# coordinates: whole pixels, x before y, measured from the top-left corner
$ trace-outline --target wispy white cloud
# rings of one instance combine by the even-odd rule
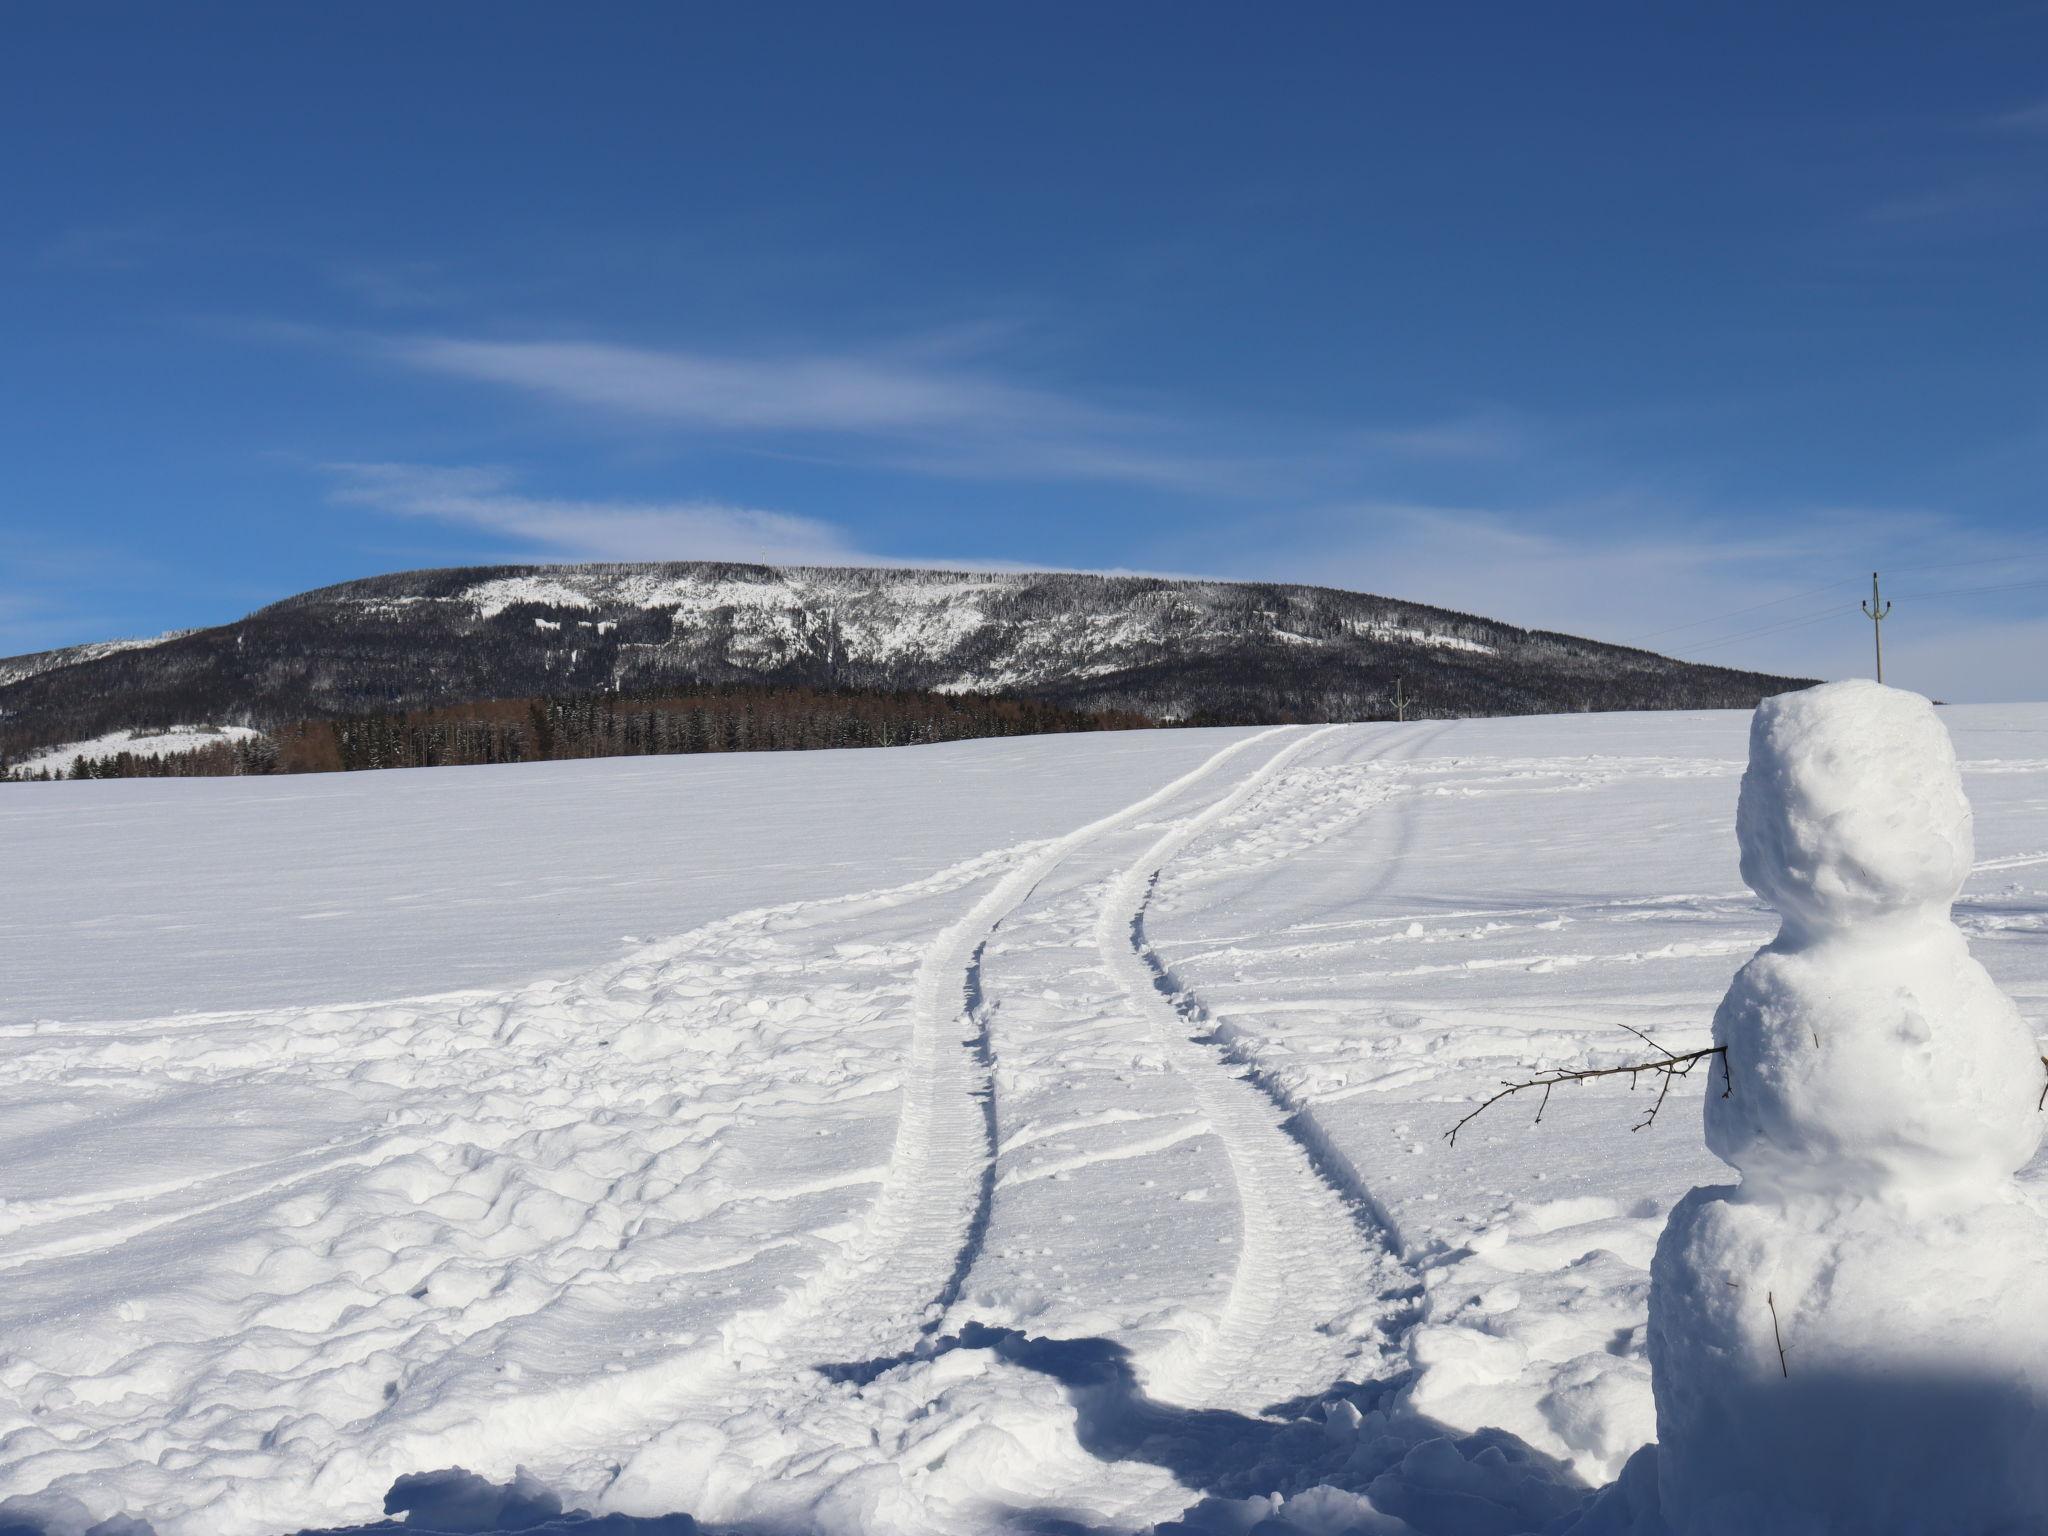
[[[2043,100],[2001,113],[1991,120],[1993,126],[2007,130],[2028,133],[2048,133],[2048,97]]]
[[[1474,461],[1507,459],[1521,454],[1527,446],[1527,432],[1512,422],[1499,416],[1474,416],[1395,427],[1368,428],[1353,434],[1353,440],[1364,450],[1380,455],[1423,460]]]
[[[444,265],[433,261],[349,259],[323,262],[320,271],[335,287],[373,309],[397,311],[437,308],[448,304],[456,296],[448,285]]]
[[[1329,508],[1265,527],[1258,547],[1206,551],[1206,562],[1242,574],[1325,583],[1453,608],[1523,625],[1627,644],[1710,664],[1819,677],[1865,675],[1870,665],[1871,628],[1857,610],[1873,565],[1887,570],[1886,591],[1899,599],[1886,631],[1887,679],[1953,700],[2041,697],[2042,679],[2023,640],[2041,630],[2035,614],[2048,590],[2048,540],[1990,542],[1944,514],[1906,510],[1814,509],[1776,519],[1701,512],[1618,498],[1551,508],[1499,509],[1367,502]],[[1980,591],[2039,576],[2041,590]]]
[[[815,518],[706,501],[636,502],[542,498],[517,493],[515,477],[503,469],[388,463],[341,463],[326,466],[338,481],[331,494],[334,501],[402,516],[426,518],[492,533],[533,551],[568,560],[724,560],[772,563],[860,563],[864,558],[839,528]]]
[[[1363,427],[1260,423],[1176,412],[1157,404],[1114,404],[1011,377],[990,354],[1012,337],[1009,326],[963,327],[859,351],[741,352],[651,348],[588,340],[479,338],[445,335],[353,335],[310,327],[272,327],[265,333],[280,341],[336,347],[419,372],[500,389],[639,430],[738,444],[781,457],[953,479],[1101,483],[1230,498],[1323,495],[1391,462],[1505,461],[1529,451],[1528,425],[1499,413]]]
[[[1159,414],[1116,408],[1006,378],[971,359],[996,334],[984,329],[867,352],[739,355],[632,347],[599,342],[478,340],[444,336],[385,338],[376,345],[381,355],[415,370],[515,390],[557,404],[659,428],[766,444],[807,457],[821,450],[868,466],[949,478],[1100,482],[1239,494],[1261,484],[1264,465],[1214,449],[1211,434]]]
[[[937,429],[1016,430],[1099,430],[1114,424],[1112,418],[1051,393],[1013,385],[960,367],[914,360],[825,354],[756,358],[645,349],[589,342],[501,341],[423,338],[390,342],[392,355],[413,367],[528,390],[567,402],[686,425],[727,430],[844,433],[913,432]]]
[[[1972,228],[2032,210],[2039,202],[2040,192],[2032,178],[1991,173],[1979,173],[1883,200],[1869,209],[1867,216],[1873,224],[1894,226],[1957,225]]]

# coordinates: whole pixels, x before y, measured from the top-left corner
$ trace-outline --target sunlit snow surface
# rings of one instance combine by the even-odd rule
[[[1198,1530],[1536,1531],[1570,1512],[1653,1433],[1642,1339],[1649,1252],[1669,1203],[1692,1184],[1731,1177],[1700,1148],[1698,1080],[1636,1133],[1653,1086],[1561,1089],[1542,1119],[1516,1099],[1444,1142],[1470,1101],[1525,1066],[1627,1061],[1643,1048],[1622,1026],[1693,1049],[1733,971],[1774,925],[1738,880],[1732,823],[1747,717],[1717,713],[1154,734],[763,759],[673,759],[269,781],[9,786],[0,796],[8,895],[0,923],[0,1439],[0,1515],[68,1534],[122,1512],[169,1536],[279,1532],[376,1520],[401,1475],[461,1466],[514,1526],[562,1505],[763,1530],[1137,1529],[1183,1516]],[[1977,865],[1957,920],[2038,1033],[2048,1029],[2048,707],[1946,710],[1976,809]]]

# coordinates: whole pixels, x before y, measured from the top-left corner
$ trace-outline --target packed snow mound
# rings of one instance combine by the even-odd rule
[[[2032,1036],[2016,1008],[1972,956],[1961,933],[1944,920],[1873,944],[1846,937],[1795,948],[1771,945],[1744,967],[1715,1014],[1714,1040],[1728,1049],[1727,1070],[1705,1097],[1707,1147],[1754,1183],[1785,1190],[1883,1195],[1909,1200],[1946,1199],[1955,1188],[2003,1178],[2028,1163],[2041,1144],[2043,1116],[2035,1110],[2044,1074]]]
[[[1706,1144],[1754,1185],[1898,1196],[2010,1175],[2034,1154],[2041,1142],[2041,1060],[2017,1009],[1973,958],[1948,913],[1972,862],[1971,815],[1947,732],[1925,698],[1859,680],[1766,699],[1755,714],[1736,820],[1744,879],[1785,919],[1780,935],[1739,973],[1715,1015],[1714,1040],[1727,1048],[1725,1092],[1706,1098]]]
[[[1756,713],[1738,815],[1743,877],[1784,917],[1782,931],[1736,975],[1713,1021],[1725,1088],[1704,1101],[1707,1146],[1744,1175],[1739,1188],[1697,1188],[1674,1209],[1653,1259],[1648,1340],[1660,1447],[1655,1479],[1664,1523],[1682,1536],[2039,1530],[2048,1507],[2048,1467],[2039,1450],[2048,1422],[2048,1222],[2010,1177],[2041,1144],[2041,1058],[2023,1019],[1974,958],[1949,912],[1972,860],[1971,816],[1945,729],[1924,698],[1857,682],[1768,700]]]
[[[1881,1532],[2039,1532],[2048,1506],[2048,1337],[2048,1221],[2016,1197],[1918,1216],[1882,1200],[1781,1207],[1710,1188],[1696,1190],[1675,1209],[1653,1265],[1650,1347],[1655,1371],[1663,1519],[1682,1536],[1866,1536]]]
[[[1971,817],[1949,736],[1926,698],[1858,679],[1767,698],[1755,712],[1737,816],[1743,879],[1793,927],[1817,932],[1893,914],[1946,911],[1969,873],[1973,855]]]

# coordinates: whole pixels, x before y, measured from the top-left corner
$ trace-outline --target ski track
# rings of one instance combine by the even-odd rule
[[[1145,911],[1176,848],[1167,850],[1146,879],[1144,897],[1132,918],[1132,945],[1150,969],[1156,988],[1190,1023],[1208,1026],[1202,1037],[1280,1112],[1280,1129],[1293,1140],[1316,1173],[1345,1203],[1366,1239],[1383,1242],[1394,1257],[1406,1260],[1406,1243],[1395,1220],[1373,1193],[1353,1161],[1326,1132],[1312,1104],[1260,1060],[1255,1044],[1226,1021],[1212,1021],[1207,1007],[1183,985],[1145,937]],[[1406,735],[1379,757],[1380,762],[1410,763],[1447,728],[1441,725],[1429,731]],[[1403,1274],[1404,1282],[1384,1292],[1386,1300],[1410,1301],[1420,1290],[1412,1275]],[[1405,850],[1405,822],[1402,841],[1391,858],[1380,861],[1379,880],[1385,882]],[[1218,822],[1236,808],[1219,808]]]
[[[657,1391],[662,1420],[829,1420],[847,1396],[894,1366],[930,1358],[946,1345],[936,1337],[974,1270],[1002,1182],[995,1176],[999,1127],[994,1103],[992,1021],[1001,1001],[985,994],[985,966],[990,942],[1060,866],[1194,791],[1239,756],[1285,732],[1283,727],[1234,742],[1155,792],[1031,851],[931,942],[919,963],[912,998],[913,1023],[896,1136],[879,1192],[851,1242],[773,1307],[733,1320],[720,1351],[665,1381]],[[658,1513],[646,1490],[669,1479],[687,1436],[669,1428],[639,1435],[640,1446],[615,1461],[599,1502],[621,1512]],[[722,1486],[714,1479],[705,1484],[695,1510],[715,1518],[757,1518],[763,1513],[761,1489]],[[851,1449],[801,1438],[760,1481],[797,1483],[819,1461]],[[770,1496],[769,1507],[779,1517],[793,1513]],[[883,1432],[868,1428],[869,1454]],[[855,1410],[855,1424],[873,1413]]]
[[[1003,1370],[1003,1348],[1103,1331],[1129,1348],[1146,1412],[1215,1406],[1258,1414],[1384,1366],[1389,1322],[1406,1318],[1414,1286],[1383,1213],[1306,1117],[1225,1042],[1209,1036],[1199,1003],[1178,993],[1145,934],[1145,914],[1165,868],[1277,785],[1338,727],[1270,731],[1235,744],[1149,797],[1040,847],[1005,874],[928,946],[914,986],[916,1020],[896,1142],[881,1190],[853,1242],[770,1314],[755,1316],[701,1395],[662,1393],[668,1415],[750,1439],[754,1480],[700,1474],[694,1512],[711,1519],[778,1519],[829,1529],[883,1517],[867,1504],[854,1520],[831,1512],[850,1461],[916,1482],[915,1524],[961,1532],[995,1530],[1030,1507],[1054,1507],[1129,1526],[1173,1517],[1194,1495],[1162,1469],[1104,1458],[1074,1444],[1068,1393],[1049,1380],[1039,1423],[1010,1400],[1000,1413],[1011,1453],[1000,1472],[948,1472],[949,1448],[987,1429],[991,1399],[975,1389]],[[992,1225],[1014,1246],[1055,1260],[1073,1241],[1072,1186],[1048,1208],[1038,1191],[1094,1171],[1141,1164],[1129,1183],[1164,1157],[1217,1146],[1231,1183],[1232,1254],[1219,1306],[1178,1310],[1124,1333],[1112,1298],[1082,1294],[1022,1304],[1014,1266],[986,1261]],[[1045,1059],[1085,1072],[1090,1027],[1155,1055],[1165,1077],[1146,1090],[1145,1108],[1069,1109],[1020,1123],[998,1084],[1023,1049],[1026,1077]],[[653,1487],[671,1487],[696,1435],[691,1428],[658,1431],[624,1459],[605,1494],[606,1508],[651,1513]],[[1274,745],[1279,749],[1215,798],[1179,809],[1238,757]],[[1078,973],[1061,957],[1084,945],[1096,962]],[[1177,1276],[1191,1256],[1169,1252],[1152,1261]],[[987,1344],[989,1326],[1008,1343],[974,1363]],[[1149,819],[1176,810],[1161,832]]]
[[[1385,1284],[1377,1261],[1383,1232],[1359,1232],[1351,1208],[1285,1128],[1285,1107],[1212,1043],[1191,1038],[1190,1027],[1201,1025],[1200,1006],[1179,991],[1145,935],[1145,915],[1164,869],[1186,848],[1238,810],[1338,726],[1310,732],[1281,750],[1228,795],[1172,827],[1114,880],[1100,908],[1094,938],[1103,962],[1132,1006],[1156,1034],[1176,1069],[1187,1076],[1202,1114],[1224,1145],[1238,1193],[1241,1237],[1227,1300],[1215,1332],[1199,1347],[1144,1361],[1139,1368],[1151,1396],[1190,1407],[1244,1400],[1247,1387],[1263,1402],[1286,1394],[1287,1383],[1275,1379],[1273,1357],[1295,1341],[1315,1339],[1331,1320]],[[1361,1235],[1372,1245],[1366,1265],[1358,1263]],[[1328,1386],[1328,1380],[1294,1384],[1294,1388]]]
[[[1149,1423],[1167,1431],[1175,1411],[1213,1409],[1268,1418],[1274,1405],[1312,1399],[1343,1382],[1384,1372],[1394,1330],[1412,1320],[1417,1286],[1386,1215],[1308,1114],[1208,1023],[1200,1002],[1180,989],[1147,936],[1146,916],[1166,869],[1256,802],[1262,817],[1297,809],[1262,803],[1304,758],[1343,727],[1301,731],[1223,795],[1169,823],[1133,860],[1068,874],[1082,886],[1030,915],[1037,936],[1015,940],[985,999],[982,1044],[997,1064],[1033,1043],[1030,1020],[992,1029],[1008,986],[1017,1012],[1036,1011],[1039,1048],[1081,1070],[1089,1055],[1088,1020],[1115,1038],[1147,1041],[1168,1081],[1147,1091],[1156,1106],[1186,1097],[1180,1111],[1103,1110],[1019,1126],[995,1143],[1003,1158],[1066,1137],[1120,1130],[1137,1134],[1001,1171],[991,1191],[1007,1251],[1000,1276],[972,1265],[952,1327],[963,1338],[991,1322],[1019,1359],[1104,1327],[1129,1353],[1136,1388],[1120,1432],[1141,1441]],[[1149,1190],[1162,1180],[1139,1177],[1177,1149],[1191,1151],[1216,1145],[1232,1186],[1233,1252],[1219,1306],[1115,1327],[1116,1297],[1071,1296],[1027,1309],[1030,1329],[1001,1298],[1018,1290],[1016,1250],[1054,1258],[1072,1245],[1069,1210],[1034,1215],[1004,1202],[1038,1185],[1115,1165],[1138,1164],[1123,1180]],[[1195,1493],[1157,1468],[1103,1454],[1076,1455],[1065,1430],[1042,1445],[1029,1474],[967,1491],[952,1504],[958,1530],[1034,1528],[1032,1510],[1131,1528],[1174,1517]],[[1085,975],[1045,988],[1077,937],[1092,950],[1111,997],[1095,997]],[[1156,1259],[1176,1269],[1197,1263],[1199,1236],[1189,1233],[1189,1249]],[[992,1107],[994,1125],[1017,1112],[998,1087]],[[1119,1212],[1127,1232],[1141,1240],[1145,1221]],[[1147,1244],[1135,1241],[1126,1262],[1144,1268]],[[1090,1201],[1085,1190],[1067,1197],[1078,1209]]]
[[[981,978],[987,940],[1053,870],[1093,841],[1182,796],[1270,732],[1228,746],[1188,773],[1129,806],[1052,841],[1004,876],[932,944],[920,965],[914,991],[914,1024],[898,1131],[880,1193],[851,1252],[822,1271],[774,1314],[749,1321],[748,1344],[806,1368],[822,1362],[883,1355],[932,1330],[974,1258],[976,1222],[988,1202],[983,1192],[994,1157],[994,1121],[987,1111],[990,1066]]]

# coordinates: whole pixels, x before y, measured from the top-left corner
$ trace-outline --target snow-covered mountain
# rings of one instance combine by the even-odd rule
[[[1000,574],[682,563],[442,569],[383,576],[307,592],[228,624],[125,650],[88,647],[0,664],[0,746],[11,752],[186,721],[253,725],[358,712],[583,691],[640,691],[707,682],[800,682],[815,685],[1013,693],[1080,708],[1136,710],[1157,719],[1247,723],[1389,717],[1397,677],[1424,714],[1447,716],[1666,707],[1747,707],[1789,680],[1714,668],[1427,606],[1322,587],[1045,573]]]

